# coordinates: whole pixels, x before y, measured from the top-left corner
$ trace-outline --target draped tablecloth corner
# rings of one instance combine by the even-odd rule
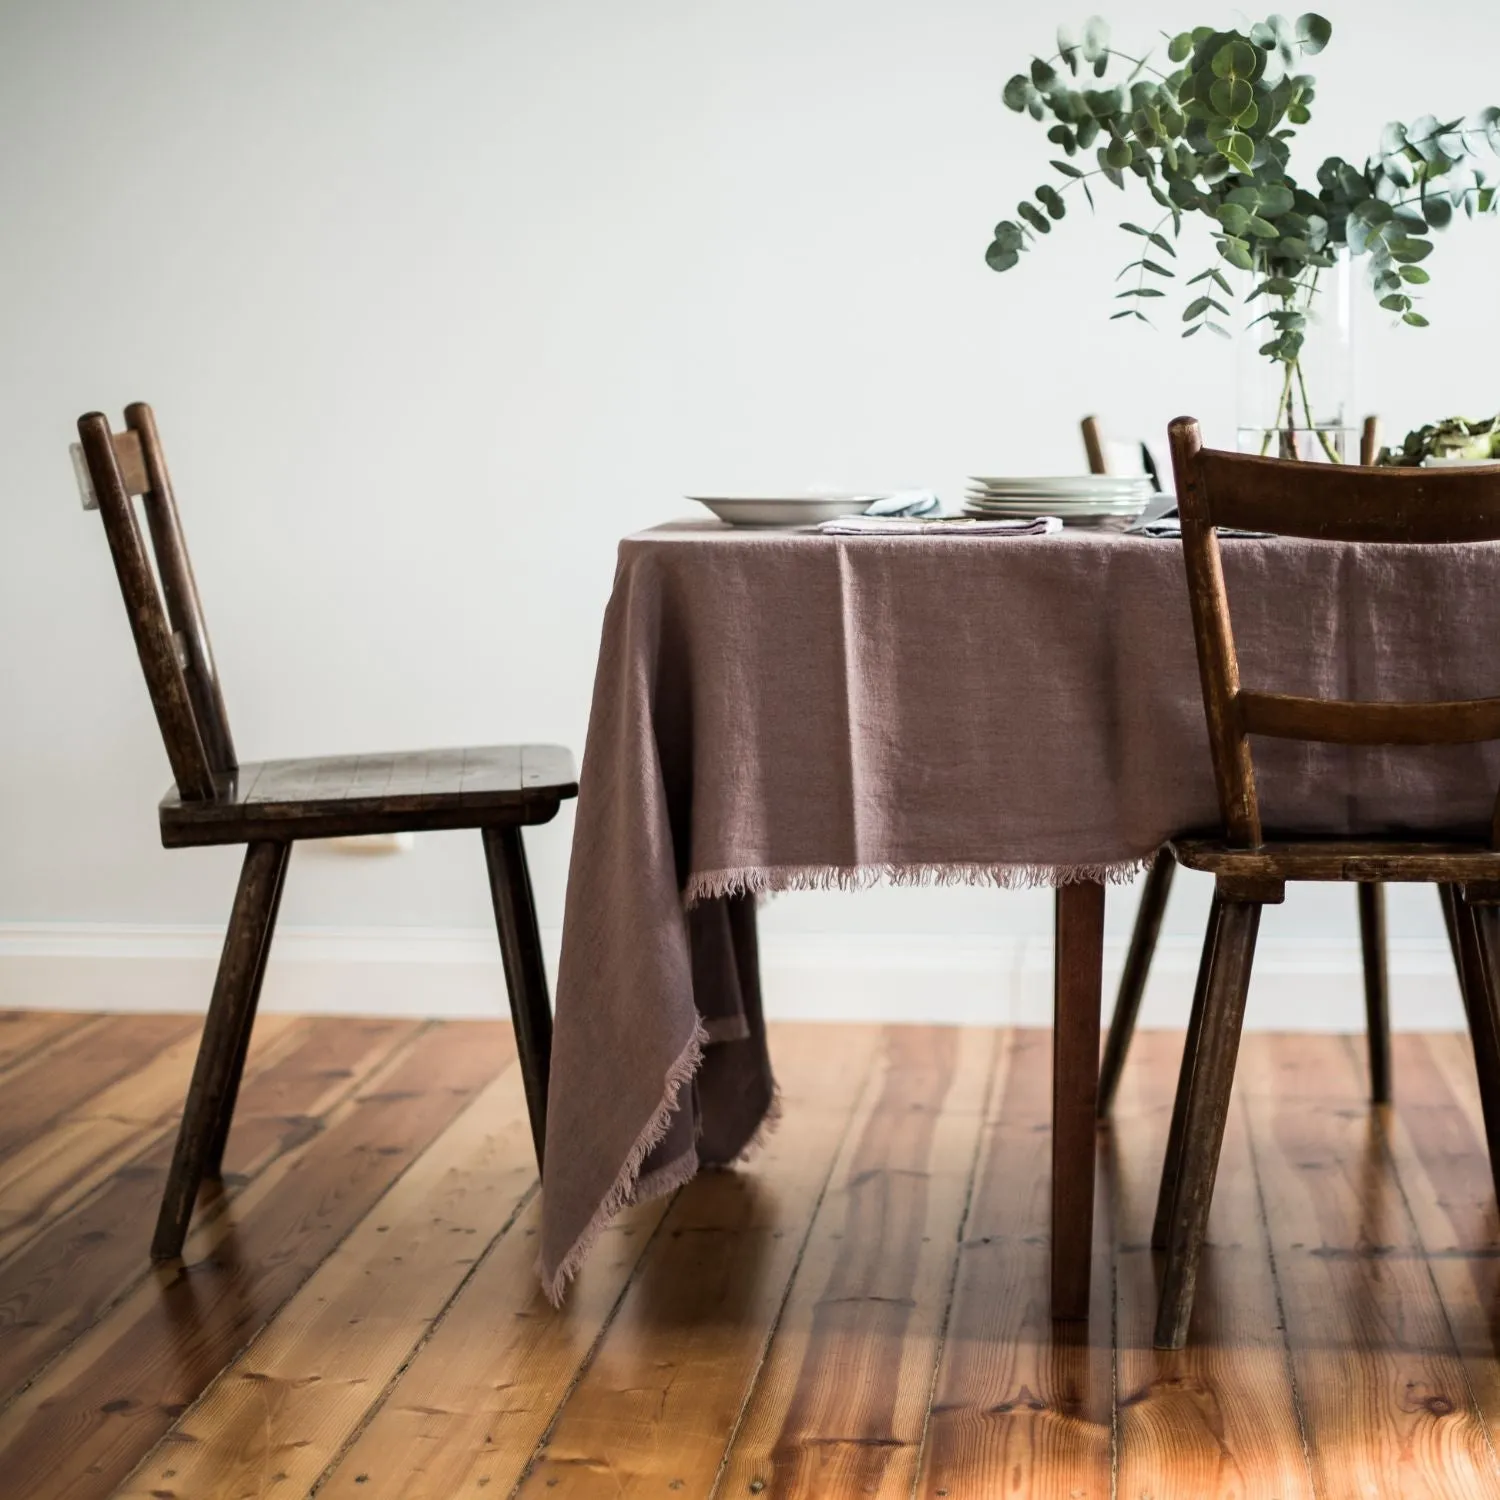
[[[740,531],[702,522],[664,527],[624,540],[602,634],[569,872],[549,1095],[539,1272],[554,1303],[616,1211],[684,1184],[703,1166],[731,1165],[765,1135],[777,1108],[759,989],[754,902],[765,892],[926,883],[1022,886],[1129,879],[1168,838],[1219,823],[1179,545],[1085,530],[1035,538],[849,537]],[[1500,544],[1456,548],[1360,547],[1282,540],[1226,543],[1223,556],[1245,677],[1308,695],[1387,700],[1485,696],[1497,688],[1489,643],[1500,634]],[[1338,836],[1386,828],[1487,828],[1500,746],[1367,750],[1284,741],[1256,750],[1267,824]]]

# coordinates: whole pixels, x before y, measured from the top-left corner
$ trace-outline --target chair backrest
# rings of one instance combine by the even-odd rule
[[[1257,457],[1203,448],[1197,421],[1179,417],[1169,430],[1193,624],[1217,790],[1228,838],[1251,847],[1262,841],[1249,734],[1344,745],[1450,745],[1500,739],[1500,698],[1421,702],[1361,702],[1257,692],[1241,688],[1216,526],[1335,542],[1438,544],[1500,539],[1500,464],[1473,468],[1415,469],[1370,468]],[[1491,840],[1500,846],[1500,801],[1496,801]]]
[[[216,796],[216,782],[238,767],[208,633],[153,415],[146,403],[135,403],[125,409],[125,430],[113,434],[106,416],[92,412],[78,419],[81,454],[92,496],[101,514],[144,675],[180,796],[190,800],[208,800]],[[152,545],[148,554],[132,501],[140,495]]]
[[[1080,424],[1090,475],[1108,475],[1109,468],[1101,426],[1097,417],[1090,415],[1083,418]]]

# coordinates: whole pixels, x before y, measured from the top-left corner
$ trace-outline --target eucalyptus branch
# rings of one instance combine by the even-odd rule
[[[1076,180],[1093,205],[1087,180],[1101,175],[1123,190],[1133,175],[1171,219],[1175,239],[1186,214],[1200,214],[1212,224],[1220,260],[1259,277],[1280,305],[1263,314],[1277,330],[1261,352],[1286,368],[1284,410],[1300,377],[1301,332],[1317,291],[1317,272],[1343,251],[1368,259],[1372,287],[1381,306],[1416,328],[1428,322],[1414,309],[1413,289],[1426,284],[1432,232],[1446,227],[1460,204],[1468,215],[1500,211],[1500,196],[1473,165],[1481,148],[1500,156],[1500,106],[1445,123],[1432,116],[1385,127],[1378,152],[1360,167],[1333,156],[1318,166],[1315,186],[1304,186],[1287,170],[1297,128],[1310,121],[1316,80],[1297,69],[1326,46],[1333,30],[1323,17],[1307,13],[1293,23],[1274,15],[1243,32],[1203,26],[1170,37],[1166,57],[1179,71],[1165,75],[1147,60],[1112,47],[1107,23],[1093,16],[1077,34],[1059,27],[1056,53],[1007,81],[1002,94],[1008,108],[1052,123],[1047,133],[1069,159],[1092,150],[1095,164],[1087,170],[1060,159],[1051,164],[1067,183],[1041,188],[996,228],[986,259],[997,272],[1009,270],[1067,213],[1063,193]],[[1190,299],[1183,337],[1197,333],[1222,306],[1207,288]],[[1135,286],[1118,295],[1139,300],[1161,292],[1147,283],[1143,254]],[[1103,81],[1115,60],[1136,70],[1121,85]],[[1164,217],[1154,230],[1125,227],[1165,246]],[[1145,319],[1137,306],[1112,315]],[[1082,86],[1085,67],[1099,86]]]

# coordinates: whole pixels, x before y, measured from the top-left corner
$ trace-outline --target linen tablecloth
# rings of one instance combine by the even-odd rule
[[[628,1201],[664,1192],[747,1151],[775,1111],[755,960],[754,896],[767,891],[936,881],[1023,885],[1129,878],[1170,836],[1218,825],[1179,543],[1085,531],[1038,538],[868,537],[741,531],[710,522],[673,524],[624,540],[604,624],[578,804],[557,990],[539,1271],[554,1301],[608,1219]],[[1224,566],[1246,684],[1358,700],[1500,695],[1500,544],[1437,548],[1349,546],[1281,539],[1225,541]],[[1415,750],[1256,742],[1265,823],[1329,835],[1395,829],[1487,831],[1500,757],[1490,745]]]

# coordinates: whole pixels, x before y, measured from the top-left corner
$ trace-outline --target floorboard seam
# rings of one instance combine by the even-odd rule
[[[66,1217],[83,1210],[106,1191],[118,1174],[136,1165],[175,1131],[182,1112],[182,1106],[174,1106],[162,1115],[144,1125],[145,1139],[138,1148],[123,1157],[91,1188],[52,1219],[39,1221],[25,1239],[0,1256],[0,1273]],[[269,1055],[258,1060],[256,1074],[276,1065],[293,1051],[296,1038],[304,1033],[293,1026],[285,1031],[282,1038]],[[205,1206],[200,1223],[211,1222],[231,1200],[222,1193],[215,1202]],[[0,1403],[1,1411],[10,1398]]]
[[[1282,1339],[1284,1360],[1310,1492],[1317,1493],[1311,1441],[1301,1392],[1299,1387],[1274,1240],[1270,1231],[1260,1159],[1255,1144],[1255,1136],[1242,1086],[1236,1095],[1255,1181],[1261,1233],[1271,1272],[1271,1278]]]
[[[851,1105],[847,1118],[830,1155],[829,1166],[820,1185],[777,1309],[765,1336],[733,1422],[726,1437],[723,1452],[706,1500],[717,1500],[732,1451],[781,1323],[833,1176],[860,1111],[873,1085],[879,1060],[878,1054],[872,1058],[869,1068]]]
[[[0,1160],[8,1159],[30,1147],[56,1131],[68,1115],[86,1106],[101,1095],[127,1082],[155,1059],[149,1055],[137,1066],[117,1076],[101,1080],[86,1094],[65,1104],[49,1116],[28,1121],[25,1134],[17,1137],[0,1154]],[[44,1061],[47,1052],[55,1050],[97,1029],[109,1020],[125,1018],[106,1016],[100,1018],[98,1024],[79,1027],[48,1043],[40,1053],[34,1055],[34,1061]],[[175,1040],[164,1045],[176,1045]],[[10,1081],[0,1076],[0,1082]],[[191,1033],[184,1031],[184,1039]]]
[[[540,1181],[533,1181],[516,1201],[504,1222],[455,1287],[452,1293],[401,1362],[398,1368],[313,1482],[308,1491],[309,1500],[324,1486],[384,1407],[409,1368],[447,1319],[451,1310],[469,1283],[513,1228],[526,1208],[533,1202],[540,1190]]]
[[[94,1320],[38,1367],[23,1384],[0,1402],[1,1415],[77,1346],[79,1342],[97,1328],[152,1274],[155,1264],[148,1260],[142,1271],[101,1308]],[[404,1044],[397,1044],[379,1065],[363,1078],[354,1082],[322,1111],[318,1119],[326,1119],[361,1089],[369,1087],[373,1081],[390,1071],[427,1031],[440,1022],[428,1021],[419,1026]],[[194,1234],[205,1225],[215,1221],[235,1199],[287,1154],[283,1151],[270,1158],[262,1167],[242,1183],[233,1195],[223,1193],[189,1232]],[[125,1477],[127,1481],[197,1404],[195,1399]],[[231,1364],[266,1325],[261,1324],[247,1342],[232,1352],[227,1362]],[[404,1174],[404,1170],[392,1180],[392,1185]],[[279,1307],[270,1314],[272,1318],[280,1311]],[[335,1244],[329,1254],[338,1249]]]
[[[947,1282],[943,1314],[940,1322],[918,1444],[909,1500],[917,1500],[923,1474],[931,1424],[933,1402],[937,1390],[951,1322],[964,1240],[972,1208],[978,1169],[997,1103],[996,1094],[1001,1085],[1001,1054],[1012,1045],[1013,1030],[1005,1028],[996,1033],[979,1130],[977,1130],[966,1182],[964,1201],[957,1227],[949,1276]]]
[[[81,1013],[74,1025],[65,1027],[56,1035],[42,1037],[29,1048],[17,1054],[0,1066],[0,1081],[69,1041],[75,1040],[86,1032],[99,1026],[110,1017],[103,1015],[89,1015]]]
[[[1447,1303],[1432,1266],[1425,1239],[1413,1209],[1394,1154],[1390,1147],[1385,1110],[1372,1106],[1376,1119],[1383,1157],[1397,1188],[1409,1229],[1422,1254],[1422,1261],[1461,1373],[1471,1413],[1482,1436],[1496,1478],[1500,1478],[1500,1460],[1478,1395],[1473,1386]]]
[[[543,1451],[546,1447],[569,1400],[592,1364],[628,1292],[638,1276],[683,1189],[676,1189],[657,1221],[603,1321],[598,1332],[567,1384],[552,1415],[522,1467],[515,1483],[507,1493],[506,1500],[514,1500],[529,1477]]]

